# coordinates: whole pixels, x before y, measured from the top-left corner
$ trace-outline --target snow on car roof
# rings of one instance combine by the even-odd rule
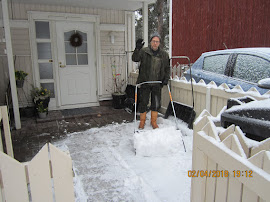
[[[266,100],[254,101],[241,105],[236,105],[225,111],[228,112],[233,112],[241,110],[252,110],[261,109],[270,110],[270,99],[264,99]]]
[[[202,55],[206,56],[214,54],[231,53],[249,53],[261,55],[265,55],[269,60],[270,58],[270,48],[266,47],[260,47],[258,48],[241,48],[231,49],[219,50],[207,52],[203,53]]]

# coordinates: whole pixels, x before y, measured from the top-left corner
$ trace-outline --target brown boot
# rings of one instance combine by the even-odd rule
[[[159,128],[159,127],[156,122],[157,121],[158,113],[157,111],[151,111],[151,124],[153,128],[154,129]]]
[[[140,113],[140,120],[139,129],[144,129],[144,127],[146,119],[146,112],[142,113]]]

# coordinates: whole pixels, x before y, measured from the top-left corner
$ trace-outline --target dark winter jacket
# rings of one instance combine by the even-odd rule
[[[168,53],[163,50],[159,48],[159,50],[156,56],[155,57],[150,47],[146,47],[139,50],[135,49],[135,50],[132,56],[132,60],[135,62],[140,62],[139,71],[139,75],[137,80],[137,84],[143,82],[148,81],[159,80],[157,81],[169,80],[170,76],[170,64],[169,57]]]

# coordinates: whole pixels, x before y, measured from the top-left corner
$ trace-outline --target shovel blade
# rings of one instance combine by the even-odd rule
[[[187,123],[189,128],[191,129],[193,128],[193,124],[196,114],[193,107],[180,103],[173,101],[174,109],[175,109],[176,117]],[[171,103],[170,101],[166,111],[165,116],[165,118],[167,118],[172,115],[172,116],[174,115]]]

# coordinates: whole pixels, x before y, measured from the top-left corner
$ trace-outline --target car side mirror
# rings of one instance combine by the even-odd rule
[[[264,78],[266,79],[259,80],[257,84],[259,87],[263,88],[270,89],[270,78]]]

